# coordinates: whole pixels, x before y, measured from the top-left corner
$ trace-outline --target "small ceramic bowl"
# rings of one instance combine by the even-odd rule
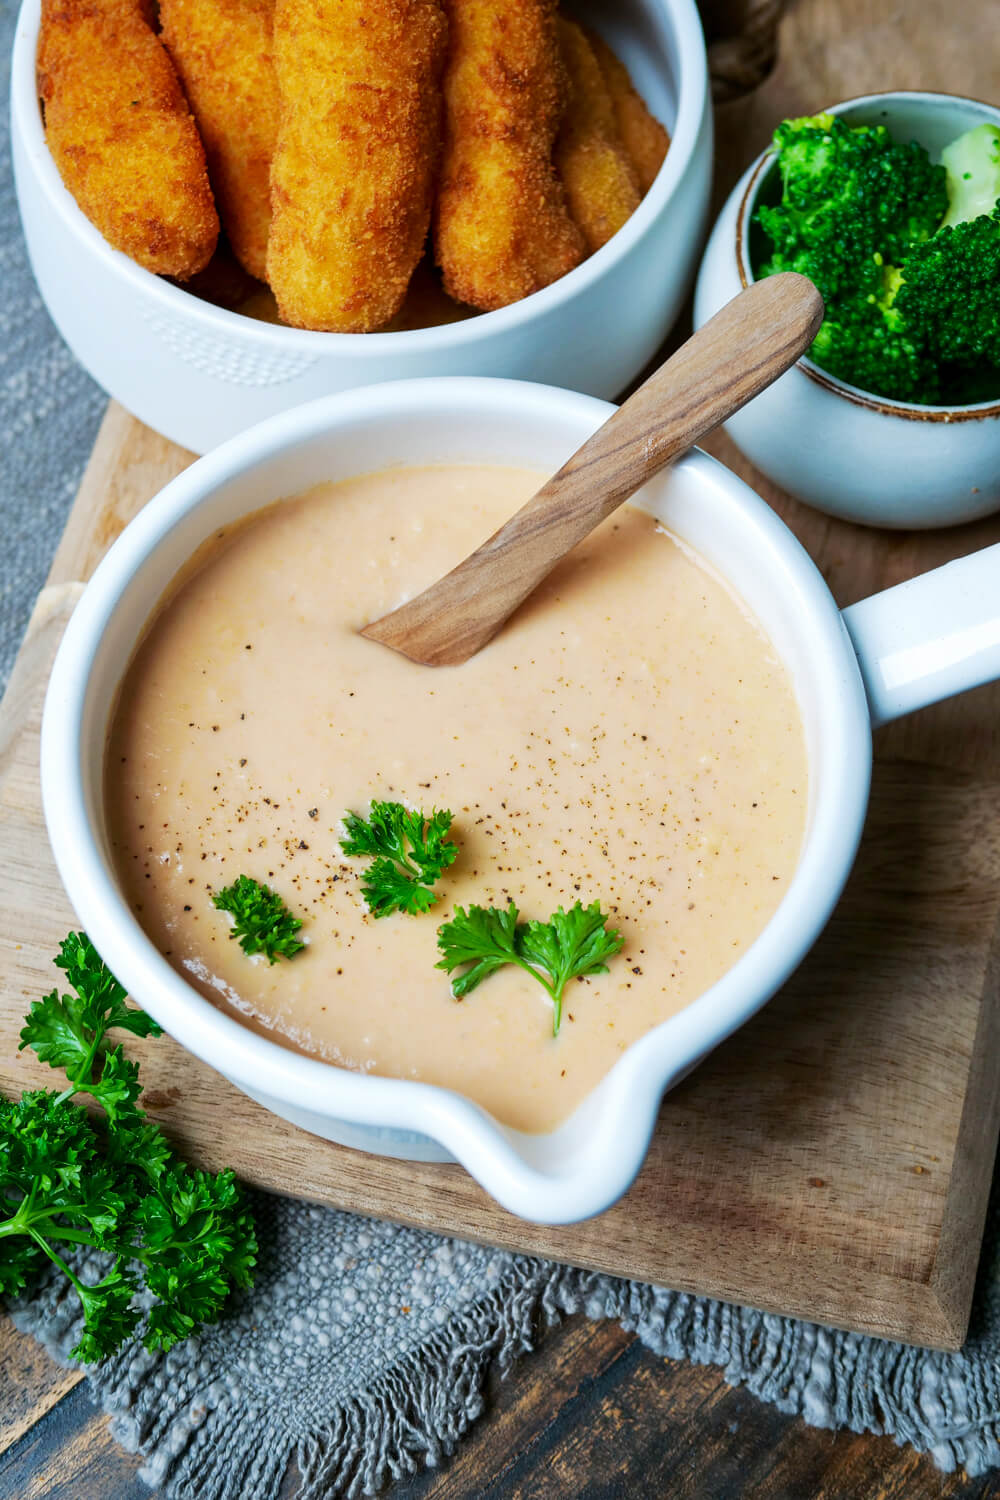
[[[797,497],[826,512],[853,521],[884,527],[936,527],[964,522],[1000,509],[1000,400],[970,406],[924,406],[881,399],[830,375],[805,357],[725,425],[732,439],[763,474]],[[759,262],[762,235],[753,222],[758,203],[776,184],[775,155],[769,149],[750,166],[729,197],[713,229],[700,269],[695,298],[695,325],[700,326],[754,277],[753,262]],[[984,121],[1000,125],[1000,108],[940,93],[898,92],[871,95],[848,101],[830,109],[853,125],[886,124],[895,140],[918,140],[935,156],[956,136]]]
[[[806,736],[810,781],[807,827],[798,864],[782,904],[758,938],[716,985],[631,1046],[568,1120],[550,1134],[528,1134],[506,1127],[460,1094],[427,1083],[356,1073],[287,1049],[219,1011],[170,966],[143,932],[119,887],[105,829],[103,767],[107,727],[117,690],[155,602],[200,545],[219,527],[315,484],[404,463],[495,462],[555,471],[614,410],[589,396],[523,382],[445,379],[391,383],[342,394],[275,417],[195,463],[149,503],[118,539],[95,573],[65,633],[50,680],[42,728],[41,779],[45,814],[58,868],[79,918],[105,959],[131,993],[179,1042],[269,1109],[317,1135],[379,1154],[425,1160],[458,1159],[508,1211],[542,1222],[566,1222],[599,1213],[628,1188],[645,1155],[662,1094],[762,1006],[797,966],[828,919],[852,864],[868,800],[872,725],[1000,674],[1000,545],[839,612],[816,567],[777,515],[736,476],[695,449],[642,491],[641,503],[728,579],[754,612],[792,674]]]
[[[582,11],[618,50],[654,113],[668,124],[673,142],[658,177],[632,217],[602,249],[562,279],[510,307],[432,328],[361,335],[311,332],[263,322],[213,305],[144,269],[108,245],[65,189],[46,145],[34,74],[41,0],[22,0],[12,62],[12,140],[17,193],[32,268],[51,316],[77,358],[107,391],[148,425],[199,454],[268,416],[331,392],[396,378],[441,375],[490,375],[540,380],[611,398],[651,359],[674,320],[689,286],[706,223],[711,170],[712,132],[704,42],[694,0],[632,0]]]

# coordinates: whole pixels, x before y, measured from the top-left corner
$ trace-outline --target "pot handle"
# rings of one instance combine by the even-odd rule
[[[860,601],[842,611],[842,617],[855,649],[868,698],[873,727],[970,688],[1000,678],[1000,547],[999,543]]]

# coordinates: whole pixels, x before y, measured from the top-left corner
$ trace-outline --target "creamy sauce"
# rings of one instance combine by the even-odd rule
[[[348,1068],[455,1087],[513,1127],[545,1132],[568,1115],[631,1043],[704,992],[756,938],[783,897],[797,861],[806,818],[807,776],[803,731],[787,672],[757,624],[727,586],[643,512],[626,506],[569,557],[489,646],[459,669],[422,668],[356,634],[360,628],[450,569],[537,488],[542,475],[506,468],[395,469],[316,489],[270,508],[209,542],[156,616],[125,678],[109,739],[106,773],[109,829],[127,897],[151,940],[204,995],[275,1039]],[[552,1006],[540,984],[513,967],[495,973],[459,1004],[437,968],[436,930],[458,904],[505,904],[512,898],[526,918],[548,918],[558,905],[599,900],[626,941],[608,973],[569,983],[559,1038],[552,1038]],[[426,915],[373,919],[364,909],[358,883],[368,861],[345,859],[337,841],[345,810],[366,814],[372,797],[452,810],[459,859],[438,885],[443,899]],[[304,921],[305,952],[274,965],[244,956],[209,895],[244,873],[272,886]]]

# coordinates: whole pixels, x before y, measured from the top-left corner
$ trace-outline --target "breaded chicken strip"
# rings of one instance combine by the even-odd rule
[[[587,35],[611,95],[620,134],[637,173],[640,189],[645,195],[655,178],[669,148],[670,138],[666,129],[649,111],[633,85],[627,69],[608,45],[594,32],[588,30]]]
[[[235,256],[252,276],[265,279],[267,241],[271,215],[270,168],[278,129],[279,101],[272,52],[273,0],[160,0],[161,36],[177,69],[204,144],[209,174],[220,217]]]
[[[612,99],[592,48],[580,27],[561,17],[558,26],[561,52],[568,80],[567,102],[554,152],[555,166],[565,189],[570,214],[581,230],[590,252],[598,250],[626,222],[641,200],[637,175],[618,130]]]
[[[435,253],[449,295],[483,310],[502,308],[553,282],[577,265],[586,252],[582,236],[572,221],[552,165],[552,150],[561,117],[563,74],[559,56],[554,0],[446,0],[450,31],[449,60],[445,75],[445,151],[436,211]]]
[[[274,51],[281,102],[281,117],[271,176],[273,213],[266,272],[283,319],[296,326],[340,332],[371,332],[388,322],[401,307],[412,271],[420,259],[428,227],[439,148],[441,104],[440,85],[448,29],[438,0],[275,0]]]
[[[206,170],[203,147],[170,59],[145,19],[140,0],[44,0],[37,63],[39,93],[44,103],[47,143],[66,187],[108,242],[151,271],[185,279],[205,266],[215,247],[219,226]]]

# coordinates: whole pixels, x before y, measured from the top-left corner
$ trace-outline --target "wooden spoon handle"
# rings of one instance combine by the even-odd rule
[[[494,553],[516,549],[543,521],[547,532],[546,549],[562,556],[672,460],[727,419],[789,368],[812,342],[823,316],[823,302],[811,281],[788,272],[755,283],[735,297],[668,359],[485,545]]]
[[[446,577],[387,617],[368,626],[362,633],[430,665],[457,664],[477,652],[568,551],[675,457],[728,418],[791,366],[809,346],[825,313],[820,295],[805,277],[786,272],[753,284],[724,307],[659,368],[513,517]]]

